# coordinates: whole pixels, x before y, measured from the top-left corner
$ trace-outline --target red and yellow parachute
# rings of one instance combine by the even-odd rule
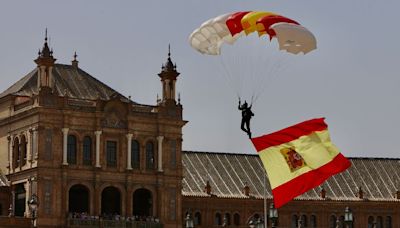
[[[232,44],[240,37],[244,34],[248,35],[256,31],[260,37],[265,34],[268,34],[271,39],[275,37],[278,41],[280,50],[285,50],[290,53],[297,54],[301,52],[305,54],[315,49],[316,49],[316,40],[314,36],[309,30],[302,26],[297,22],[289,18],[271,12],[255,11],[247,11],[245,12],[238,12],[221,15],[215,18],[210,19],[202,24],[200,27],[193,31],[189,38],[189,41],[192,47],[203,54],[214,55],[220,55],[221,49],[221,45],[224,43]]]

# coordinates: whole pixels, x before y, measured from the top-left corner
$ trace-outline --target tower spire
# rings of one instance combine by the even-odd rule
[[[160,73],[158,74],[161,79],[162,83],[163,91],[162,96],[162,100],[164,103],[166,102],[170,104],[176,104],[175,96],[176,94],[175,85],[178,77],[180,73],[176,71],[176,65],[172,63],[171,56],[171,47],[169,43],[168,48],[168,57],[166,63],[162,65],[162,68]]]
[[[48,38],[47,27],[45,30],[45,37],[44,41],[45,41],[41,52],[38,53],[40,53],[39,57],[52,57],[53,53],[52,49],[51,51],[48,44]]]
[[[38,82],[37,84],[38,88],[46,87],[51,88],[52,88],[53,84],[53,78],[52,71],[54,64],[56,60],[53,56],[53,50],[49,48],[48,42],[48,38],[47,27],[45,30],[45,35],[43,47],[41,51],[39,50],[38,57],[33,61],[37,64],[38,68]]]

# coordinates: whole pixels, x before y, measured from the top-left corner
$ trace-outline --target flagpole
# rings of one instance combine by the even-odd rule
[[[267,196],[266,191],[267,193],[266,182],[266,173],[264,169],[264,227],[267,228],[267,199],[266,194]]]

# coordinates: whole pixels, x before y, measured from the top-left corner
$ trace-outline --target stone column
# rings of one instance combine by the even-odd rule
[[[96,162],[95,167],[101,168],[99,167],[101,167],[100,162],[100,137],[102,133],[102,131],[95,131],[96,141]]]
[[[158,143],[158,171],[161,172],[163,171],[162,166],[162,144],[164,137],[165,136],[159,136],[157,137]]]
[[[62,128],[63,136],[63,163],[61,164],[65,165],[68,165],[67,156],[67,144],[69,128]]]
[[[15,186],[14,184],[11,188],[11,200],[12,200],[10,205],[12,209],[9,213],[10,213],[9,216],[14,216],[15,212]]]
[[[47,80],[48,80],[46,84],[51,88],[53,88],[53,79],[52,81],[53,77],[52,71],[53,67],[51,66],[49,66],[48,69],[48,76]]]
[[[176,82],[177,81],[173,80],[173,85],[172,83],[173,88],[169,88],[171,89],[171,97],[172,95],[171,99],[175,100],[175,96],[176,94],[175,90],[176,86]]]
[[[38,71],[37,82],[37,86],[39,89],[42,85],[43,77],[44,79],[43,75],[45,71],[45,66],[40,66]]]
[[[8,170],[8,174],[10,174],[13,167],[11,166],[13,165],[12,162],[13,157],[12,150],[12,139],[11,135],[8,135],[7,139],[8,141],[8,163],[9,167]]]
[[[127,139],[127,168],[125,169],[129,170],[132,170],[131,161],[131,147],[132,135],[134,135],[130,133],[126,135]]]
[[[31,182],[27,181],[24,183],[25,193],[25,217],[30,217],[31,215],[31,213],[28,202],[29,202],[30,199],[32,194],[31,193],[30,183]]]
[[[33,128],[32,131],[32,154],[33,160],[37,160],[38,158],[38,132],[37,128]]]
[[[32,162],[33,158],[32,153],[32,131],[30,128],[28,131],[28,136],[26,142],[27,143],[26,148],[26,165],[29,165],[27,166],[32,167]]]

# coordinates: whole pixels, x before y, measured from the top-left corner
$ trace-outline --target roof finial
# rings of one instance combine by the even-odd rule
[[[169,59],[171,54],[170,51],[170,43],[168,46],[168,57]]]
[[[71,62],[73,67],[79,68],[78,67],[79,60],[78,62],[77,60],[77,56],[78,56],[75,50],[73,57],[73,60]]]
[[[46,43],[48,39],[47,34],[47,26],[45,29],[45,41]]]

